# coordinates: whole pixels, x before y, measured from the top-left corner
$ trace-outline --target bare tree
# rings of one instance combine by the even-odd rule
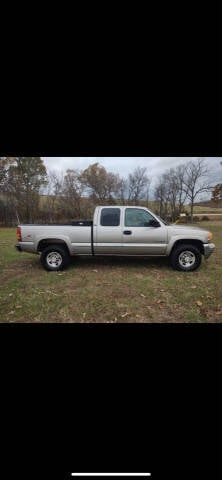
[[[166,179],[164,175],[164,174],[159,178],[158,182],[155,187],[154,192],[154,196],[155,200],[159,205],[159,209],[158,213],[160,217],[165,217],[167,216],[168,204],[169,199],[168,196],[168,187],[166,183]]]
[[[187,197],[190,201],[191,217],[191,222],[193,222],[193,212],[194,202],[197,196],[204,192],[211,192],[212,188],[209,182],[209,171],[206,164],[205,159],[200,158],[195,161],[190,161],[187,165],[185,170],[185,174],[183,180],[183,188],[185,193]]]
[[[184,191],[184,185],[185,165],[179,165],[177,168],[172,168],[166,172],[163,176],[163,181],[165,185],[166,197],[166,201],[169,202],[169,208],[171,219],[174,222],[178,216],[181,212],[186,198],[186,194]]]
[[[47,175],[47,185],[39,191],[42,195],[42,199],[41,206],[42,204],[41,213],[41,219],[47,221],[54,222],[59,220],[59,214],[61,209],[61,205],[60,198],[62,194],[63,186],[64,179],[63,172],[59,172],[48,170]]]
[[[63,191],[62,201],[64,201],[65,211],[69,218],[81,218],[81,211],[82,195],[84,187],[81,181],[81,176],[78,170],[68,169],[64,178]]]
[[[155,199],[159,204],[159,215],[165,217],[163,218],[170,217],[171,221],[175,221],[177,217],[181,212],[186,198],[186,194],[184,191],[184,183],[183,183],[185,171],[185,165],[181,165],[175,168],[172,168],[166,171],[160,176],[157,184],[154,191]]]
[[[54,170],[48,170],[47,175],[47,187],[44,188],[44,193],[48,192],[46,193],[49,195],[55,195],[56,197],[62,194],[64,179],[64,173],[62,172],[58,172]]]
[[[126,204],[128,189],[128,183],[126,179],[122,178],[120,178],[119,185],[119,196],[120,202],[123,206],[124,205]]]
[[[149,200],[150,188],[152,180],[153,179],[149,178],[147,179],[146,192],[146,206],[148,209],[149,205]]]
[[[177,201],[178,187],[178,183],[176,173],[175,171],[172,167],[170,170],[165,172],[162,176],[162,182],[164,186],[164,194],[165,192],[164,204],[165,208],[164,209],[164,215],[166,218],[168,214],[174,222],[175,219],[177,214]]]
[[[137,167],[133,172],[133,173],[128,175],[129,200],[131,200],[136,204],[138,204],[139,199],[146,198],[147,198],[147,191],[149,191],[149,188],[151,181],[146,174],[147,168],[143,167]]]
[[[184,192],[184,180],[186,172],[186,165],[184,164],[182,165],[180,165],[175,168],[175,173],[177,180],[177,192],[178,212],[179,216],[180,214],[181,213],[185,202],[187,198],[187,194],[186,189]]]

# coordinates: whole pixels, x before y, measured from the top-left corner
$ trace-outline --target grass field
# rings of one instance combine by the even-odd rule
[[[209,206],[201,206],[195,205],[194,208],[194,213],[199,214],[206,214],[206,216],[208,212],[211,213],[211,212],[213,213],[222,214],[222,208],[218,208]],[[189,208],[188,209],[189,211]]]
[[[42,267],[39,260],[39,256],[18,252],[13,248],[16,241],[15,229],[0,229],[0,322],[82,322],[117,322],[222,322],[222,297],[221,290],[222,268],[222,221],[210,222],[201,222],[200,226],[213,232],[213,240],[216,245],[216,250],[207,261],[203,260],[200,269],[194,272],[186,273],[175,271],[169,265],[167,259],[121,258],[108,257],[88,258],[81,257],[73,258],[70,267],[63,272],[46,272]]]

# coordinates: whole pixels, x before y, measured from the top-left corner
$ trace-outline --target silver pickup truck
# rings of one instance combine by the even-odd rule
[[[20,251],[41,254],[41,263],[46,270],[55,271],[65,268],[69,263],[71,256],[80,255],[143,256],[168,257],[173,268],[184,271],[192,271],[200,266],[202,255],[207,259],[216,247],[211,241],[212,233],[201,228],[191,226],[169,225],[156,215],[146,208],[137,206],[99,206],[95,208],[93,221],[77,221],[69,224],[33,225],[18,225],[17,230],[18,243],[14,246]]]

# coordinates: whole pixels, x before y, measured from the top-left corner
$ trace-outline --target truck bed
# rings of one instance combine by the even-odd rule
[[[32,252],[36,252],[42,250],[42,242],[57,243],[58,241],[65,242],[71,255],[80,254],[93,254],[93,221],[75,221],[68,224],[20,224],[22,235],[22,247],[25,251]]]

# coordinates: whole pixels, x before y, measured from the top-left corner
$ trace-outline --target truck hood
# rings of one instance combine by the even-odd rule
[[[188,238],[192,236],[197,238],[198,237],[204,239],[202,240],[208,242],[207,234],[208,236],[209,231],[204,229],[200,227],[192,226],[191,226],[171,225],[170,224],[167,228],[169,236],[169,237],[174,236],[188,236]]]

